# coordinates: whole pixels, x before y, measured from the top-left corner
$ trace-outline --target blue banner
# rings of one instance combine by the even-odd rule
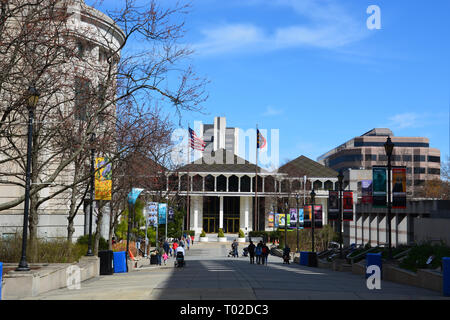
[[[134,205],[137,199],[140,194],[144,189],[138,188],[132,188],[132,190],[128,195],[128,203]]]
[[[304,211],[302,207],[300,210],[299,208],[299,223],[300,229],[303,229],[304,227]]]
[[[167,204],[165,203],[160,203],[158,209],[158,214],[159,212],[158,219],[158,223],[161,224],[165,224],[166,222]]]

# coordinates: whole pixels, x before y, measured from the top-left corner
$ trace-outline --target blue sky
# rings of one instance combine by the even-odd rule
[[[196,51],[189,61],[198,73],[211,81],[207,87],[209,98],[205,105],[205,114],[184,113],[181,122],[184,126],[195,121],[212,124],[214,116],[225,116],[229,127],[239,127],[245,130],[257,127],[269,130],[279,128],[280,162],[303,155],[314,159],[336,146],[375,127],[388,127],[398,136],[423,136],[429,138],[431,147],[440,149],[442,158],[449,156],[450,80],[450,1],[362,0],[343,1],[331,0],[194,0],[192,4],[192,11],[186,18],[186,37],[182,41]],[[371,15],[365,12],[370,5],[378,5],[381,13],[381,30],[368,30],[366,22]]]

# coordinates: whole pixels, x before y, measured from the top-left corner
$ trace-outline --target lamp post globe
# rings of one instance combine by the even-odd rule
[[[31,172],[32,150],[33,123],[34,119],[34,111],[36,107],[39,100],[40,94],[38,90],[33,86],[29,86],[27,94],[27,107],[29,115],[28,120],[27,148],[26,176],[24,207],[23,233],[22,238],[22,250],[21,259],[18,268],[16,268],[16,271],[30,271],[26,258],[28,222],[30,197],[31,182]]]

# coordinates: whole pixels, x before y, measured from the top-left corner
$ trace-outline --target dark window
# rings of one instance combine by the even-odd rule
[[[87,112],[87,107],[89,100],[90,88],[91,84],[89,80],[77,77],[75,79],[75,109],[74,111],[75,115],[75,119],[80,120],[86,120]]]
[[[403,160],[403,161],[407,162],[411,162],[412,160],[412,156],[410,155],[404,155],[402,156]]]
[[[411,167],[407,167],[406,170],[406,171],[408,174],[412,173],[412,168]]]
[[[428,168],[428,174],[433,174],[440,175],[440,169],[438,168]]]
[[[86,50],[84,43],[82,41],[78,41],[77,44],[77,54],[79,58],[83,58],[83,57],[85,53],[85,48]]]
[[[218,176],[216,181],[217,185],[217,191],[222,191],[222,192],[227,190],[227,178],[225,176],[221,175],[219,176]]]
[[[440,163],[440,157],[438,156],[428,156],[428,161],[431,162],[435,162]]]
[[[239,183],[239,179],[238,177],[233,175],[234,176],[229,177],[229,181],[228,179],[229,185],[229,192],[238,192]]]
[[[241,192],[250,192],[250,177],[247,176],[243,176],[241,179],[241,186],[240,188]]]
[[[414,162],[425,162],[425,155],[414,155]]]
[[[392,161],[396,161],[400,162],[402,160],[400,155],[392,155],[391,159]]]
[[[377,160],[377,156],[375,155],[370,154],[366,154],[365,157],[365,161],[375,161]]]
[[[387,161],[388,160],[386,155],[382,154],[381,153],[378,157],[379,161]]]
[[[347,155],[339,156],[329,161],[329,166],[332,167],[344,162],[361,162],[362,160],[363,159],[361,154],[356,154],[354,155]]]
[[[419,167],[415,167],[414,169],[414,173],[417,174],[424,174],[425,172],[425,168]]]
[[[399,142],[393,142],[396,147],[429,147],[429,143],[425,143]],[[369,142],[355,141],[354,146],[357,147],[383,147],[385,142]]]

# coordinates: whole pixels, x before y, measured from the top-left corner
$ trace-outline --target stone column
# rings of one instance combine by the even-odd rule
[[[200,210],[199,205],[201,197],[195,197],[194,204],[194,220],[193,218],[194,228],[194,229],[196,233],[198,228],[198,224],[199,208]]]
[[[219,228],[223,228],[223,196],[220,196],[220,201],[219,218]]]

